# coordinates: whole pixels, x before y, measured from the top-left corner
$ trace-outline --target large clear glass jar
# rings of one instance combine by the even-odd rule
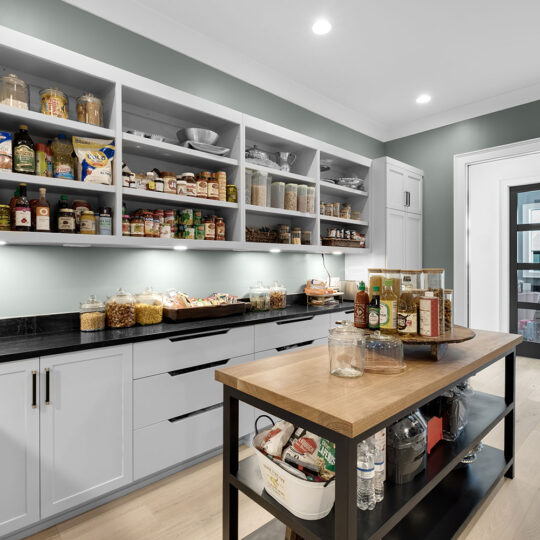
[[[445,277],[444,269],[438,268],[431,269],[422,269],[422,288],[428,291],[432,291],[439,301],[439,327],[442,331],[444,327],[444,299]]]
[[[418,289],[421,285],[421,278],[422,270],[401,270],[401,290],[410,289]]]
[[[60,118],[67,119],[69,118],[68,109],[68,98],[66,94],[57,88],[48,88],[40,91],[41,103],[41,107],[40,112],[43,114]]]
[[[258,206],[266,206],[267,196],[267,173],[260,172],[255,170],[252,175],[251,194],[251,204]]]
[[[25,109],[26,111],[29,107],[28,88],[26,83],[14,74],[10,74],[1,78],[0,98],[0,104],[20,109]]]
[[[277,181],[272,183],[271,192],[271,207],[273,208],[284,209],[285,186],[284,182]]]
[[[383,281],[384,277],[383,274],[383,270],[379,268],[368,268],[368,274],[369,290],[370,300],[373,296],[373,287],[378,286],[381,292],[383,288]]]
[[[80,304],[80,330],[83,332],[91,332],[103,330],[105,329],[105,304],[97,299],[95,295],[91,295],[86,301]]]
[[[311,186],[307,186],[307,212],[313,214],[315,213],[315,205],[316,191],[315,187]]]
[[[251,307],[251,311],[269,311],[270,307],[270,289],[263,286],[261,282],[258,282],[258,284],[254,286],[250,287],[250,291],[249,295]]]
[[[351,378],[362,376],[364,372],[364,339],[363,332],[359,329],[355,328],[351,321],[340,321],[336,328],[331,330],[328,339],[329,363],[330,373],[337,376]]]
[[[391,279],[392,281],[392,289],[395,295],[399,298],[401,291],[401,271],[398,269],[383,269],[384,280]],[[383,284],[384,286],[384,281]]]
[[[306,213],[307,211],[307,186],[303,184],[299,184],[297,190],[297,211],[302,212]]]
[[[253,171],[249,169],[245,169],[245,203],[247,204],[251,204],[251,197],[252,179]]]
[[[87,93],[77,98],[77,121],[97,126],[103,126],[103,108],[102,101],[91,93]]]
[[[297,210],[298,186],[297,184],[292,183],[288,183],[285,187],[285,209],[295,211]]]
[[[157,324],[162,322],[163,314],[163,306],[162,295],[155,293],[152,288],[148,288],[142,293],[135,296],[135,311],[136,321],[138,324],[145,325]]]
[[[287,302],[286,295],[287,297],[287,291],[285,287],[277,282],[274,282],[274,285],[270,289],[270,310],[282,309],[286,308]]]
[[[400,339],[391,335],[381,334],[377,331],[365,337],[365,371],[373,373],[386,374],[394,374],[403,372],[406,368],[404,361],[403,349],[403,345]]]
[[[135,299],[133,295],[121,288],[116,291],[118,292],[107,300],[106,307],[107,323],[110,328],[122,328],[134,326],[136,322],[135,309]]]

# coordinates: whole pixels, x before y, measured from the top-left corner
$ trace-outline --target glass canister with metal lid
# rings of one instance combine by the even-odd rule
[[[97,126],[103,127],[103,108],[102,101],[91,93],[87,93],[77,98],[77,121]]]
[[[65,119],[69,119],[68,108],[68,98],[64,92],[56,88],[48,88],[43,90],[40,92],[41,102],[41,113],[47,115]]]
[[[0,97],[0,104],[20,109],[25,109],[26,111],[29,107],[28,88],[26,83],[14,74],[10,74],[1,78]]]
[[[112,328],[124,328],[134,326],[136,322],[135,309],[135,299],[133,295],[121,288],[116,293],[116,294],[109,298],[106,304],[106,314],[108,326]]]
[[[250,287],[249,297],[251,306],[251,311],[270,311],[270,289],[263,286],[262,282],[258,282],[257,285]]]
[[[376,331],[372,334],[366,335],[365,340],[365,372],[384,374],[395,374],[403,372],[406,368],[404,361],[403,344],[399,338]]]
[[[162,296],[156,293],[149,287],[142,293],[135,296],[135,314],[137,323],[143,325],[149,325],[161,323],[163,316],[163,305]]]
[[[331,330],[328,339],[329,363],[329,368],[332,375],[348,378],[353,378],[362,376],[364,372],[364,335],[362,331],[354,326],[351,321],[336,321],[336,327]]]
[[[105,329],[105,304],[97,299],[95,295],[91,295],[86,301],[80,304],[80,330],[83,332],[91,332],[103,330]]]

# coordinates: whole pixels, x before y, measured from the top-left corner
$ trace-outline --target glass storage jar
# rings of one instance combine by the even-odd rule
[[[439,326],[441,332],[444,327],[444,290],[445,274],[444,269],[436,268],[432,269],[422,269],[422,283],[421,287],[427,291],[432,291],[439,301]]]
[[[238,201],[238,192],[237,188],[235,184],[227,184],[226,187],[226,201],[228,202],[237,203]]]
[[[373,295],[373,287],[378,286],[381,292],[383,288],[383,273],[382,269],[378,268],[369,268],[368,271],[369,293],[371,299]]]
[[[335,328],[331,329],[328,339],[329,362],[330,374],[337,376],[351,378],[362,376],[364,372],[364,336],[362,331],[354,326],[351,321],[338,321]]]
[[[79,229],[80,234],[95,235],[96,233],[96,221],[94,212],[91,210],[85,210],[80,214]]]
[[[268,311],[270,308],[270,290],[262,285],[262,282],[257,282],[259,283],[255,286],[250,287],[249,297],[252,311]]]
[[[266,206],[267,192],[267,173],[257,171],[253,171],[252,175],[251,196],[251,204],[258,206]]]
[[[288,183],[285,187],[285,209],[295,211],[297,210],[298,186],[297,184],[292,183]]]
[[[285,186],[285,182],[278,182],[272,182],[271,195],[271,207],[273,208],[284,209]]]
[[[129,236],[131,235],[130,226],[130,217],[127,213],[122,216],[122,236]]]
[[[342,219],[351,219],[351,205],[348,203],[343,203],[340,208],[339,217]]]
[[[324,215],[327,216],[333,216],[333,203],[324,203]]]
[[[274,285],[270,289],[270,310],[282,309],[286,308],[287,301],[286,298],[287,292],[285,287],[277,282],[274,282]]]
[[[10,74],[1,78],[0,98],[0,104],[20,109],[25,109],[26,111],[29,107],[28,90],[27,84],[24,81],[20,79],[14,74]]]
[[[146,325],[157,324],[162,322],[163,314],[163,305],[162,296],[156,293],[149,287],[142,293],[135,296],[135,315],[137,324]]]
[[[402,290],[407,289],[418,289],[421,285],[420,280],[422,272],[421,270],[401,270],[401,286]]]
[[[450,333],[453,331],[454,325],[453,302],[453,289],[444,289],[444,331]]]
[[[251,195],[252,179],[253,171],[249,169],[245,169],[245,203],[247,204],[251,204]]]
[[[271,175],[269,173],[267,176],[267,181],[266,200],[266,207],[271,207],[271,192],[273,179]]]
[[[43,89],[40,93],[41,101],[41,108],[40,112],[43,114],[65,119],[69,119],[68,110],[68,98],[62,91],[56,88]]]
[[[312,233],[310,230],[303,230],[302,233],[301,240],[301,244],[304,245],[311,245],[311,241]]]
[[[199,198],[207,198],[208,190],[207,184],[208,182],[208,176],[205,174],[201,173],[197,176],[196,181],[197,187],[196,196]]]
[[[106,307],[107,325],[112,328],[122,328],[134,326],[136,322],[135,309],[135,299],[133,295],[121,288],[116,293],[107,300]]]
[[[303,184],[299,184],[297,188],[297,210],[300,212],[307,213],[307,186]]]
[[[315,213],[315,203],[316,191],[315,187],[311,186],[307,186],[307,212],[313,214]]]
[[[387,374],[394,374],[403,372],[406,368],[403,357],[403,345],[400,339],[391,335],[381,334],[377,331],[365,337],[365,371],[372,373]]]
[[[332,216],[335,217],[339,217],[340,215],[341,202],[335,202],[333,203],[332,204]]]
[[[197,184],[194,173],[186,172],[181,175],[182,180],[185,181],[185,196],[197,197]]]
[[[395,295],[399,298],[401,291],[401,271],[398,269],[383,269],[384,279],[392,279],[392,289]],[[383,284],[384,286],[384,281]]]
[[[80,330],[84,332],[90,332],[104,330],[105,328],[105,304],[97,299],[95,295],[91,295],[86,301],[80,304]]]
[[[77,98],[77,121],[97,126],[103,127],[103,106],[101,100],[92,94],[88,93]]]
[[[302,232],[301,228],[297,227],[299,228],[293,228],[291,234],[291,244],[300,245],[301,245]]]

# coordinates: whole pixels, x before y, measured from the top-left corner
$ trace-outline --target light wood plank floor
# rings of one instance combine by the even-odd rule
[[[194,467],[30,537],[33,540],[213,540],[221,539],[221,458],[216,457]],[[540,360],[518,358],[516,419],[516,479],[504,481],[458,540],[540,539]],[[264,524],[273,517],[246,497],[240,494],[240,539]],[[472,379],[474,388],[503,396],[504,362],[498,362]],[[485,443],[502,448],[502,424],[486,438]],[[241,457],[247,456],[252,450],[244,447],[241,451]]]

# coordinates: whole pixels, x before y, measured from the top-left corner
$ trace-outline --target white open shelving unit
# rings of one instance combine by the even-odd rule
[[[27,124],[34,142],[46,142],[61,133],[115,140],[114,185],[109,186],[19,174],[0,170],[0,203],[7,204],[19,182],[27,183],[30,198],[36,197],[39,187],[47,187],[47,197],[53,209],[60,195],[67,195],[70,202],[76,199],[86,199],[93,207],[110,206],[114,213],[112,236],[48,233],[0,232],[0,242],[15,245],[47,245],[89,247],[266,251],[279,249],[284,252],[323,253],[335,252],[361,254],[369,252],[370,222],[369,172],[371,165],[370,159],[148,79],[3,27],[0,49],[0,70],[2,74],[15,73],[30,85],[30,110],[22,110],[0,105],[0,130],[15,132],[20,124]],[[201,208],[204,213],[221,215],[226,221],[227,241],[215,241],[122,237],[121,218],[124,206],[129,214],[138,208]],[[238,204],[134,189],[122,187],[121,172],[123,161],[135,172],[145,172],[155,167],[176,172],[227,171],[227,182],[237,185]],[[273,179],[316,187],[316,215],[246,204],[244,179],[246,168],[268,173]],[[104,128],[47,116],[39,113],[39,90],[50,86],[62,89],[68,95],[70,118],[76,118],[76,98],[83,93],[92,92],[104,101]],[[290,245],[246,242],[245,227],[276,227],[280,223],[312,231],[312,245]],[[190,126],[212,129],[220,134],[218,145],[231,148],[230,155],[222,157],[180,146],[175,135],[179,129]],[[268,152],[289,151],[298,155],[289,173],[250,163],[244,159],[246,149],[254,144]],[[320,239],[328,227],[341,226],[366,233],[367,249],[321,246]],[[318,213],[319,203],[324,202],[349,202],[353,210],[361,213],[361,221],[322,216]],[[335,185],[324,180],[331,173],[335,177],[355,175],[364,178],[365,192]],[[129,134],[126,130],[136,130],[163,135],[166,141],[161,142]],[[332,161],[332,170],[328,173],[320,173],[321,160]]]

